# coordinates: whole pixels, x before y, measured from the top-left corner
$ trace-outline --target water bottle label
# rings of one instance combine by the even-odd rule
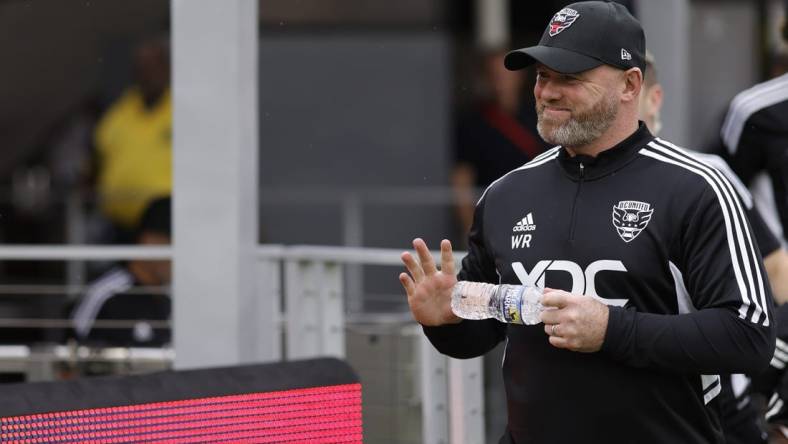
[[[506,323],[523,324],[521,309],[521,304],[524,288],[523,286],[507,287],[503,300],[503,313]]]

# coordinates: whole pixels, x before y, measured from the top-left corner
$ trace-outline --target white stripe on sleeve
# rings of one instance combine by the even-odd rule
[[[763,315],[763,325],[768,326],[769,322],[768,318],[758,299],[758,289],[763,296],[765,303],[765,291],[763,287],[759,266],[751,259],[755,257],[754,250],[741,207],[733,194],[732,188],[723,175],[716,170],[695,159],[679,148],[657,139],[661,143],[649,142],[650,149],[645,148],[640,151],[643,155],[684,168],[699,175],[709,184],[716,195],[722,211],[726,229],[727,240],[735,277],[742,301],[739,311],[740,318],[745,319],[752,303],[754,311],[750,320],[754,323],[760,323]],[[748,243],[750,248],[745,248]],[[738,245],[739,251],[735,250]]]

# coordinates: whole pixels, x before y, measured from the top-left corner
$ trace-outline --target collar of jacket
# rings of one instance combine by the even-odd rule
[[[583,163],[583,180],[595,180],[608,175],[622,168],[635,159],[638,151],[654,138],[641,120],[638,128],[634,133],[618,144],[600,153],[595,157],[583,155],[570,156],[565,149],[561,149],[557,161],[572,180],[580,180],[580,164]]]

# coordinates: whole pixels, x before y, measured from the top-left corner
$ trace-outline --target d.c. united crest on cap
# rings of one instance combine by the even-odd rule
[[[621,201],[613,207],[612,218],[613,224],[622,240],[629,242],[635,239],[646,227],[651,219],[653,211],[650,204],[637,201]]]
[[[554,15],[549,25],[549,35],[552,37],[558,34],[573,24],[580,15],[576,10],[569,8],[564,8]]]

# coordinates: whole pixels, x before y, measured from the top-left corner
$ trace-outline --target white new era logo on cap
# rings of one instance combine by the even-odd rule
[[[632,58],[631,54],[625,49],[623,47],[621,50],[621,59],[624,60],[631,60]]]

